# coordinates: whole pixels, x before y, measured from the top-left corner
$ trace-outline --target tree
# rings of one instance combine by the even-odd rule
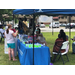
[[[12,13],[14,9],[0,9],[0,19],[1,23],[2,23],[8,19],[8,20],[12,20],[13,19],[12,14]],[[9,18],[5,19],[4,19],[2,15],[4,14],[8,14]]]

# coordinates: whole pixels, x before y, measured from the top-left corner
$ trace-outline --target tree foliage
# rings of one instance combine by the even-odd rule
[[[0,9],[0,19],[1,23],[3,21],[11,21],[13,19],[12,14],[14,13],[12,13],[14,9]],[[7,18],[3,18],[2,14],[3,16],[4,14],[8,14],[9,17]]]
[[[14,9],[0,9],[0,15],[5,14],[12,15],[12,13]]]

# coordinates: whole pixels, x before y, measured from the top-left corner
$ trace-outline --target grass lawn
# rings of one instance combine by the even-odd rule
[[[46,27],[49,27],[49,24],[45,24]]]
[[[0,44],[0,65],[20,65],[19,59],[18,56],[16,58],[19,60],[17,61],[9,61],[8,57],[9,59],[8,54],[4,54],[4,38]],[[54,32],[54,34],[53,36],[51,32],[43,32],[44,37],[46,38],[47,44],[50,49],[51,54],[52,54],[53,46],[55,42],[56,38],[57,38],[59,33],[58,32]],[[71,41],[71,45],[70,46],[71,48],[68,53],[69,61],[70,62],[66,62],[65,65],[75,65],[75,59],[74,61],[75,57],[75,54],[71,54],[72,52],[72,42],[74,41]],[[60,60],[52,64],[57,65],[63,65],[63,63],[61,59]],[[71,34],[71,38],[73,38],[73,37],[75,33],[75,32],[72,32]],[[70,35],[68,34],[70,33],[66,32],[67,35]],[[65,56],[64,59],[66,59]]]

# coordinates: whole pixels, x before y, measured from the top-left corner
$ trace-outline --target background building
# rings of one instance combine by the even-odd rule
[[[60,15],[58,16],[59,20],[58,18],[59,23],[67,23],[65,24],[69,23],[69,16]],[[75,16],[71,16],[71,23],[75,23]]]

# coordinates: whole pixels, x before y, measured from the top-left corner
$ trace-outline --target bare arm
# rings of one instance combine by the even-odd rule
[[[18,32],[18,31],[17,29],[16,33],[11,34],[15,37],[17,36]]]

